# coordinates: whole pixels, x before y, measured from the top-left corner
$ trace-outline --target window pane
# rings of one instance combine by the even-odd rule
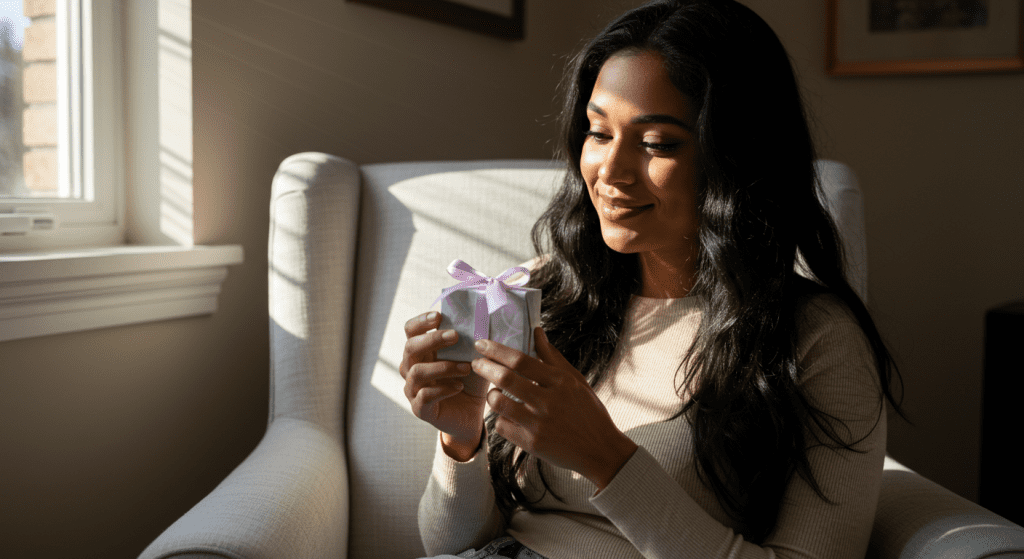
[[[60,126],[57,93],[58,52],[57,43],[57,2],[53,0],[0,0],[0,198],[51,198],[66,197],[70,188],[59,188],[58,171],[58,141],[65,127]]]

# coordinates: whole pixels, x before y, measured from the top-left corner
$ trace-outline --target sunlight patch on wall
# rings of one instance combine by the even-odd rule
[[[192,246],[194,238],[193,194],[192,95],[191,15],[190,0],[160,0],[158,16],[158,91],[160,122],[159,130],[160,160],[160,231],[176,243],[183,246]]]

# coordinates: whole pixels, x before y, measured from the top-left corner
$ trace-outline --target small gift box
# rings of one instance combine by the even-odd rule
[[[448,272],[461,283],[443,290],[438,299],[442,301],[440,330],[455,329],[459,336],[457,343],[438,351],[437,360],[470,362],[481,355],[474,349],[474,342],[478,339],[490,339],[536,358],[533,330],[540,325],[541,293],[539,289],[522,287],[529,279],[530,271],[523,267],[510,268],[497,277],[484,276],[463,261],[457,259],[449,265]],[[525,273],[523,277],[511,283],[504,281],[519,272]]]

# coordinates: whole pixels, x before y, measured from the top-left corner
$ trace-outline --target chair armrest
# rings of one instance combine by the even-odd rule
[[[347,551],[348,497],[344,456],[337,437],[306,421],[279,417],[271,425],[257,448],[211,493],[171,526],[142,553],[139,559],[197,558],[268,559],[345,558]]]
[[[921,476],[887,456],[884,468],[882,486],[868,556],[881,559],[914,558],[923,559],[955,557],[961,559],[975,559],[1017,556],[1024,552],[1024,528],[962,497]]]

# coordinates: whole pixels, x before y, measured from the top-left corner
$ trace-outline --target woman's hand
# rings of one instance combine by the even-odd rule
[[[455,344],[459,335],[453,330],[432,330],[440,324],[440,313],[432,312],[410,319],[404,326],[407,340],[399,370],[405,381],[405,394],[416,416],[439,429],[446,452],[456,460],[467,461],[474,455],[482,437],[487,381],[472,372],[469,363],[437,360],[437,350]]]
[[[581,374],[548,341],[542,329],[536,328],[535,335],[538,360],[494,341],[480,340],[475,347],[484,357],[473,360],[473,370],[497,387],[487,392],[487,402],[498,415],[494,430],[517,446],[549,463],[578,472],[602,490],[637,449],[637,445],[616,427],[607,410]],[[502,394],[502,390],[520,399],[521,404]]]

